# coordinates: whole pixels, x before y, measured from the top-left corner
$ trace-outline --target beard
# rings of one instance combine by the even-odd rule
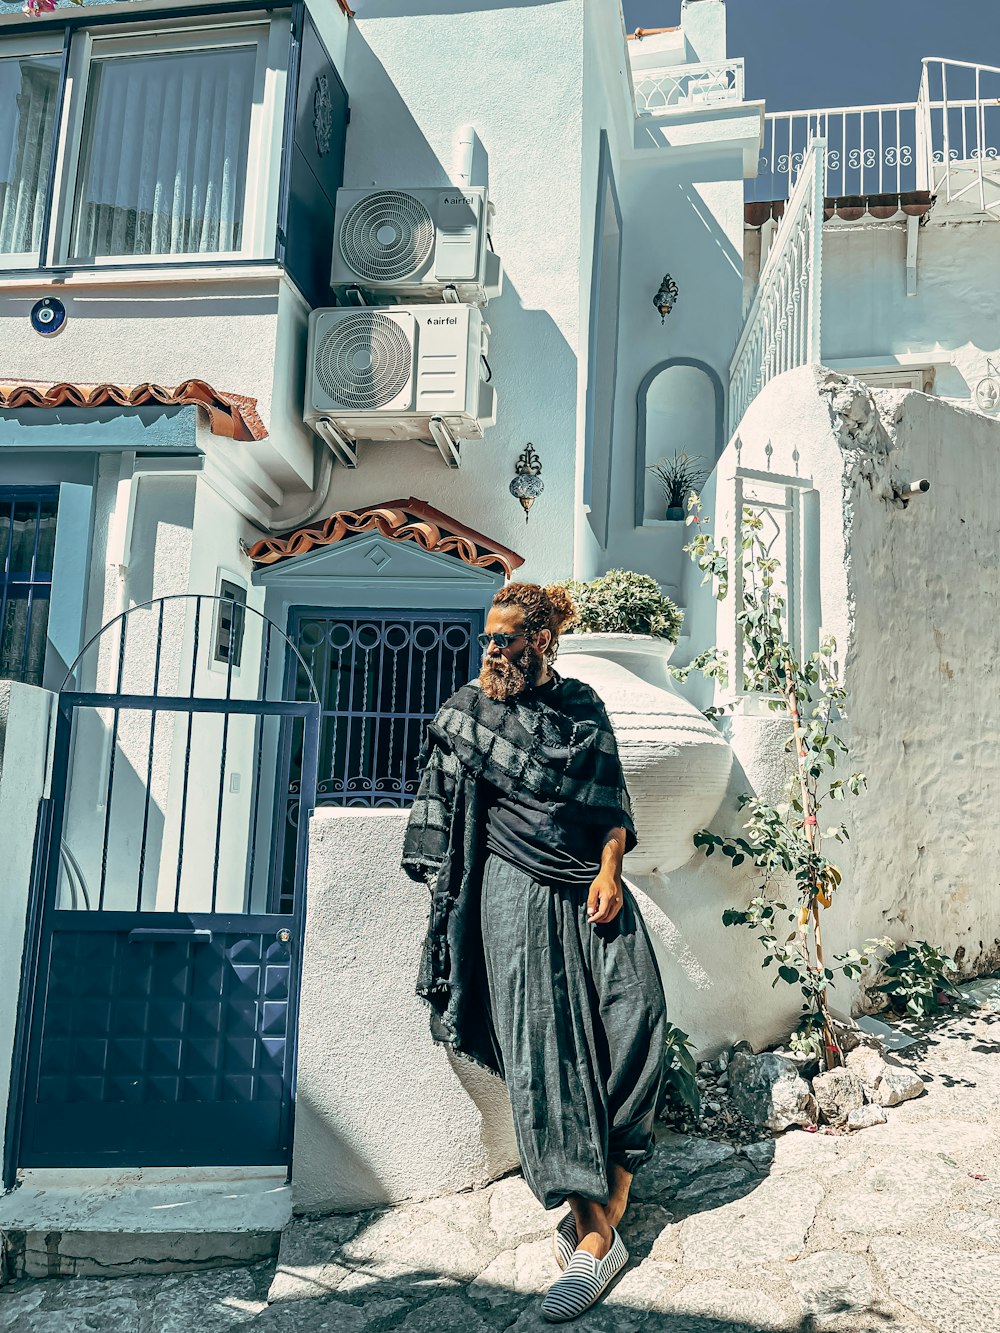
[[[542,654],[530,645],[526,645],[520,654],[511,661],[502,656],[484,657],[478,681],[483,691],[489,698],[499,701],[509,700],[536,683],[542,667]]]

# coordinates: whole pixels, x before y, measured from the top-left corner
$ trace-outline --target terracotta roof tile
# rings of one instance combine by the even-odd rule
[[[63,407],[99,408],[108,406],[179,405],[195,404],[207,410],[212,432],[223,437],[244,441],[264,439],[268,433],[257,411],[255,398],[215,389],[200,379],[188,379],[172,389],[150,383],[131,386],[103,383],[97,384],[34,382],[0,382],[0,409]]]
[[[269,565],[365,532],[376,532],[392,541],[414,541],[426,550],[453,555],[473,567],[498,569],[508,576],[525,561],[523,557],[421,500],[411,497],[351,510],[338,511],[320,523],[301,528],[282,537],[262,539],[249,548],[249,556],[259,566]]]
[[[656,35],[668,32],[679,31],[679,27],[676,25],[671,27],[644,28],[638,27],[631,33],[626,34],[626,40],[636,40],[640,41],[647,36]]]
[[[868,214],[878,220],[887,220],[901,214],[905,216],[923,216],[931,210],[936,198],[928,191],[907,192],[858,196],[827,196],[824,201],[824,220],[830,220],[835,216],[847,221],[856,221]],[[770,218],[780,221],[786,206],[786,200],[746,202],[744,206],[744,225],[757,229]]]

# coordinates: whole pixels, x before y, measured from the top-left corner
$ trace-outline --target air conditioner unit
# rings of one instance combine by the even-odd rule
[[[373,300],[440,301],[450,299],[479,305],[500,294],[503,276],[499,259],[489,247],[487,233],[494,210],[484,187],[424,189],[342,189],[337,192],[331,285],[341,300],[354,288]]]
[[[495,423],[495,393],[490,384],[487,357],[489,328],[477,306],[444,304],[435,306],[409,306],[317,309],[310,314],[305,420],[348,466],[357,466],[356,441],[421,440],[436,444],[447,463],[458,466],[458,440],[482,438],[485,429]]]

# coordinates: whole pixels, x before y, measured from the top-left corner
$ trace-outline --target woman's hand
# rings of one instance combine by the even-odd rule
[[[623,896],[620,877],[606,870],[602,869],[591,885],[588,896],[587,909],[587,920],[592,924],[606,924],[616,917],[623,905]]]

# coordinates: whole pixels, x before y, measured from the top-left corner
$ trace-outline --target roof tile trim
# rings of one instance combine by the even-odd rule
[[[249,548],[248,555],[259,566],[270,565],[291,557],[302,555],[315,548],[334,544],[347,537],[373,531],[393,541],[413,541],[427,551],[452,555],[477,568],[499,568],[507,578],[525,561],[523,557],[415,497],[409,497],[359,509],[338,511],[319,524],[304,527],[281,538],[264,538]]]
[[[346,0],[338,0],[339,9],[349,18],[354,17],[354,12],[350,7]]]
[[[96,408],[109,406],[130,407],[153,404],[172,405],[197,405],[207,410],[213,434],[240,441],[261,440],[269,434],[257,411],[255,398],[215,389],[201,379],[188,379],[172,389],[148,382],[133,387],[110,383],[84,384],[67,382],[55,383],[26,381],[14,383],[0,381],[0,409],[63,407]]]

